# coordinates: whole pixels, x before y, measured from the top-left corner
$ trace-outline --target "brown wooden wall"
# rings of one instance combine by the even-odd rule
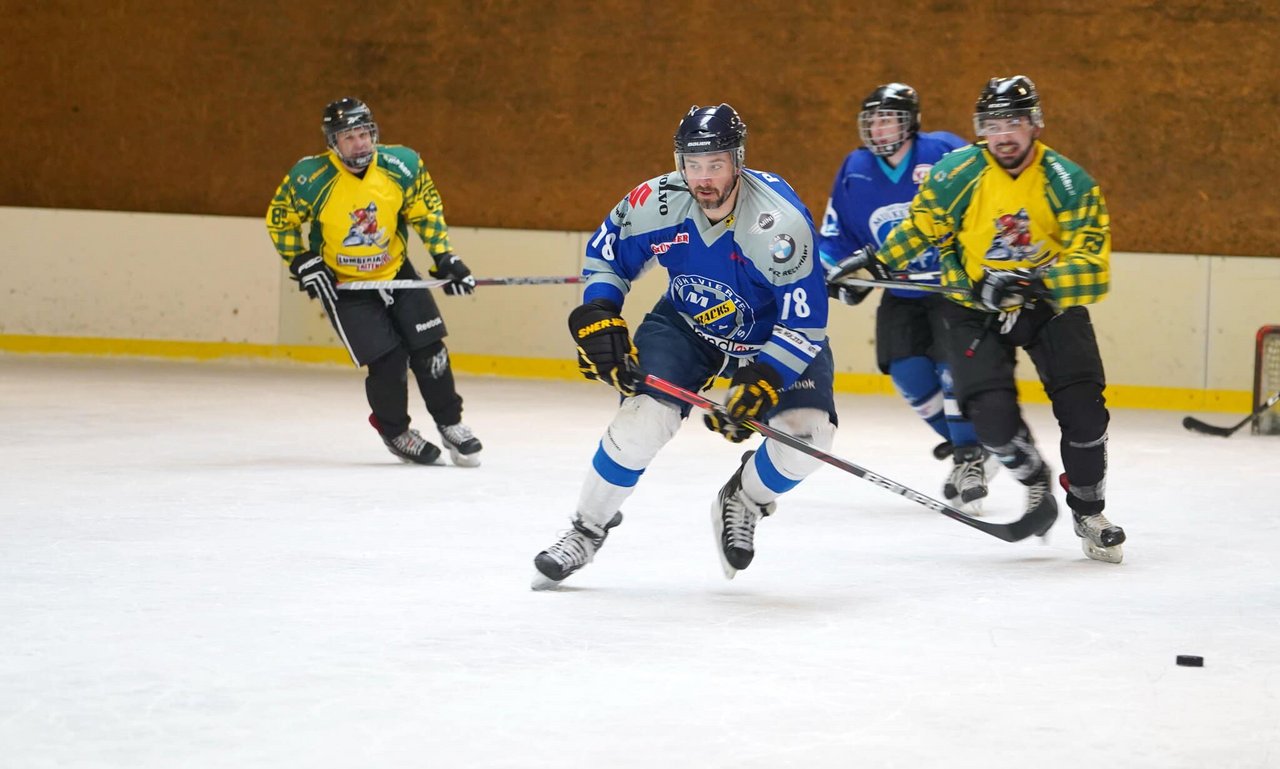
[[[971,105],[988,76],[1025,73],[1040,85],[1048,124],[1045,141],[1085,166],[1101,182],[1113,213],[1115,245],[1120,250],[1280,256],[1280,209],[1272,190],[1280,176],[1276,153],[1280,100],[1280,3],[1275,0],[889,0],[882,2],[683,2],[446,0],[391,3],[305,3],[108,0],[4,0],[3,91],[8,141],[0,155],[0,205],[248,215],[260,215],[282,175],[298,157],[323,150],[319,119],[324,103],[348,93],[370,102],[386,140],[421,151],[444,196],[448,218],[456,226],[591,230],[630,186],[671,166],[670,134],[689,105],[729,101],[749,124],[748,165],[785,176],[820,217],[833,173],[856,141],[856,105],[877,83],[901,79],[923,94],[925,127],[971,135]]]

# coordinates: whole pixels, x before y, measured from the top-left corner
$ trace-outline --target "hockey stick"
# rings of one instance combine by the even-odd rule
[[[917,291],[931,293],[970,296],[970,289],[933,284],[917,283],[912,283],[905,281],[885,281],[870,279],[846,277],[834,282],[830,285],[876,288],[897,289]]]
[[[336,285],[339,290],[421,289],[441,287],[450,283],[450,279],[433,279],[429,280],[350,281]],[[522,277],[476,278],[475,282],[477,286],[520,285],[571,284],[581,283],[583,279],[579,276],[526,276]]]
[[[844,277],[835,281],[830,285],[841,285],[845,286],[910,290],[939,294],[970,297],[972,293],[971,288],[921,283],[912,283],[910,278],[903,281],[888,281],[851,277]],[[1032,260],[1032,265],[1029,269],[1033,277],[1042,277],[1057,260],[1057,254]],[[938,273],[919,273],[922,279],[930,279],[937,277]]]
[[[1056,509],[1048,508],[1045,513],[1029,514],[1011,523],[994,523],[974,518],[954,507],[915,491],[853,463],[830,454],[800,439],[755,420],[746,420],[740,423],[760,434],[899,495],[903,496],[928,508],[1006,542],[1016,542],[1034,535],[1044,535],[1056,520]],[[679,399],[689,404],[719,414],[722,418],[729,419],[719,404],[653,375],[646,375],[643,382],[658,391]]]
[[[1183,426],[1187,429],[1196,432],[1223,437],[1229,437],[1280,401],[1280,392],[1276,392],[1242,421],[1230,427],[1221,427],[1208,424],[1200,420],[1190,416],[1185,417],[1182,422]]]

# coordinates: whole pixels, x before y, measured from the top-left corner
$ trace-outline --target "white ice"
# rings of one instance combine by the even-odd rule
[[[615,403],[606,387],[589,383],[461,377],[467,420],[487,446],[480,469],[408,466],[395,461],[368,426],[361,373],[333,368],[0,356],[0,767],[46,767],[679,767],[1214,767],[1280,767],[1280,499],[1276,437],[1209,438],[1184,432],[1177,412],[1113,410],[1108,514],[1130,535],[1121,566],[1086,560],[1064,512],[1046,544],[1001,542],[829,466],[788,494],[758,531],[756,561],[730,583],[719,572],[708,507],[742,451],[690,421],[652,465],[598,559],[553,592],[531,592],[532,557],[566,528],[586,466]],[[932,434],[893,396],[842,396],[835,453],[936,497],[947,466],[931,458]],[[1003,473],[993,481],[992,519],[1015,517],[1021,489]],[[1048,406],[1026,409],[1043,451],[1057,461],[1057,433]],[[1174,666],[1178,653],[1204,656],[1202,669]],[[416,427],[432,427],[415,393]],[[1234,414],[1203,417],[1230,425]]]

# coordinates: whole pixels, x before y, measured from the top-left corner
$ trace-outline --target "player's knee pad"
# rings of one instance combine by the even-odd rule
[[[624,467],[642,471],[658,452],[677,432],[681,423],[680,411],[675,405],[642,394],[624,400],[601,441],[601,449],[611,460]]]
[[[449,367],[448,351],[441,339],[424,347],[413,351],[408,357],[409,364],[417,377],[424,378],[437,379],[444,375]]]
[[[998,446],[1010,443],[1022,425],[1022,420],[1015,390],[995,389],[980,392],[969,396],[961,405],[961,411],[972,423],[982,443],[988,446]]]
[[[784,411],[770,419],[769,425],[788,433],[818,448],[829,451],[833,444],[836,429],[828,413],[820,409],[804,408]],[[782,476],[798,481],[817,469],[821,461],[776,441],[765,441],[765,446],[770,463]]]
[[[1075,448],[1090,448],[1104,443],[1109,422],[1109,413],[1105,406],[1102,386],[1091,382],[1084,382],[1070,385],[1054,393],[1052,397],[1053,410],[1061,428],[1063,439]]]
[[[367,369],[369,379],[392,382],[404,382],[407,378],[409,355],[403,347],[396,346],[396,348],[368,364]]]

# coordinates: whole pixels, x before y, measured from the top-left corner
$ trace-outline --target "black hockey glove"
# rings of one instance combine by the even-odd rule
[[[447,279],[451,282],[441,287],[446,294],[455,296],[473,294],[476,287],[476,282],[470,271],[458,256],[451,252],[446,252],[434,257],[436,266],[428,271],[431,276],[438,279]]]
[[[605,381],[626,397],[635,396],[639,384],[637,352],[632,342],[626,322],[621,316],[618,307],[608,300],[597,298],[574,309],[569,315],[569,327],[577,347],[579,368],[585,379]]]
[[[292,260],[289,267],[294,279],[299,283],[299,290],[304,291],[313,299],[324,297],[332,303],[336,303],[337,297],[333,274],[322,257],[310,251],[304,251]]]
[[[872,287],[852,286],[832,281],[831,276],[838,272],[841,266],[837,265],[827,270],[827,293],[829,297],[847,305],[854,306],[859,304],[874,290]]]
[[[987,271],[972,287],[972,299],[986,309],[997,312],[1005,312],[1020,307],[1043,293],[1046,289],[1039,275],[1034,271],[1025,269]]]
[[[731,380],[729,393],[723,411],[713,411],[704,415],[704,423],[710,430],[721,433],[728,440],[735,443],[742,442],[754,432],[740,422],[747,420],[758,420],[778,404],[782,381],[781,376],[768,364],[753,361],[739,368]]]
[[[849,305],[856,305],[862,302],[873,289],[869,287],[853,286],[842,283],[843,278],[852,277],[857,271],[865,269],[873,279],[885,281],[892,280],[892,273],[876,256],[876,251],[873,246],[867,245],[860,248],[827,271],[826,279],[828,296]]]
[[[889,281],[893,279],[893,275],[887,266],[878,259],[876,247],[869,245],[864,245],[849,256],[837,263],[836,267],[828,273],[827,283],[837,282],[843,278],[851,276],[860,269],[866,269],[874,280]]]

